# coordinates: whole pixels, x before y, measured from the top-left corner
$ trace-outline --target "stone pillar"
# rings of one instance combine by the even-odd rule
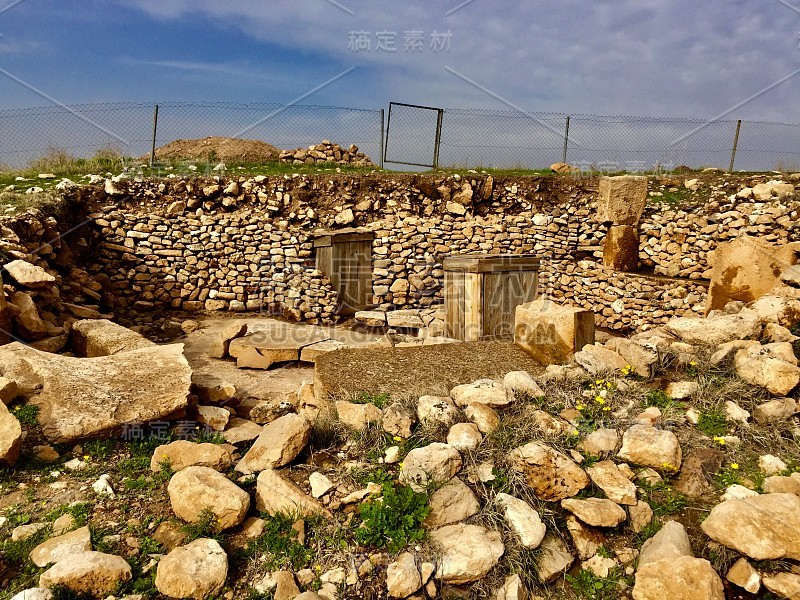
[[[603,255],[603,262],[605,266],[618,271],[627,272],[634,272],[638,269],[639,241],[638,229],[634,226],[628,225],[611,225],[608,230],[605,240]]]

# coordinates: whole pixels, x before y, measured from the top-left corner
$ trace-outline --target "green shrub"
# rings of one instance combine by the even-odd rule
[[[360,516],[364,525],[354,531],[356,541],[360,544],[386,550],[391,553],[399,552],[409,544],[423,540],[426,532],[420,525],[430,512],[427,494],[416,492],[410,487],[399,483],[385,482],[382,486],[382,499],[373,498],[362,503],[359,508]]]

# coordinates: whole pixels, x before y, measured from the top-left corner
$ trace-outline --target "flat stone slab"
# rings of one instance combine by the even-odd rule
[[[8,263],[4,266],[4,270],[19,284],[28,288],[41,288],[50,286],[55,283],[56,278],[44,269],[21,259],[17,259]]]
[[[315,366],[315,396],[321,400],[349,399],[364,394],[388,394],[397,399],[413,395],[448,396],[452,387],[484,378],[495,378],[501,380],[509,371],[527,371],[533,374],[543,372],[543,367],[520,348],[509,341],[467,342],[427,346],[396,348],[349,348],[327,353],[318,357]]]
[[[315,363],[318,357],[326,353],[349,347],[345,343],[335,340],[325,340],[302,348],[300,355],[300,360],[303,362],[310,362]]]
[[[303,348],[331,339],[328,333],[320,328],[294,325],[281,322],[248,325],[248,335],[231,340],[228,351],[229,355],[236,359],[238,368],[269,369],[274,363],[296,361],[300,360],[300,353]]]

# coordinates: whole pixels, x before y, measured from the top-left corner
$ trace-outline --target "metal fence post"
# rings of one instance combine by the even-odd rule
[[[384,137],[385,133],[384,129],[385,117],[385,111],[382,107],[380,110],[381,125],[380,123],[380,166],[382,170],[384,167],[384,160],[385,146]]]
[[[564,141],[562,162],[566,163],[567,161],[568,146],[570,123],[570,116],[566,116],[565,128]]]
[[[433,168],[438,170],[439,166],[439,158],[441,139],[443,117],[444,109],[437,109],[437,119],[436,134],[434,151]]]
[[[157,129],[158,119],[158,105],[156,104],[154,108],[153,119],[153,127],[152,142],[150,158],[149,166],[152,169],[154,165],[156,144]]]
[[[737,124],[734,141],[730,163],[729,172],[733,172],[734,168],[734,163],[737,150],[740,132],[742,121],[740,118],[737,122]]]

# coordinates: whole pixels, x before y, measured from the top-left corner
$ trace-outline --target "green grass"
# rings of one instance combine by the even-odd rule
[[[575,576],[568,574],[564,577],[577,595],[588,600],[617,600],[621,595],[621,591],[627,583],[624,578],[622,568],[618,567],[611,570],[607,578],[602,578],[587,570],[581,569]]]
[[[38,415],[40,410],[38,406],[28,404],[24,405],[19,405],[12,410],[13,414],[22,425],[31,426],[38,426]]]
[[[672,399],[664,390],[658,389],[649,391],[645,399],[645,403],[648,407],[653,406],[658,408],[663,411],[674,408],[684,408],[684,403]]]
[[[359,395],[353,398],[352,402],[356,404],[374,404],[378,409],[383,409],[391,403],[391,397],[389,393],[375,394],[370,394],[362,391]]]
[[[425,530],[420,525],[430,512],[427,494],[416,492],[410,487],[399,483],[384,482],[382,486],[382,499],[368,499],[360,505],[359,510],[362,526],[356,528],[354,533],[356,541],[362,545],[386,550],[393,554],[398,552],[410,544],[421,541],[425,538]]]
[[[721,410],[714,409],[704,410],[700,413],[697,426],[702,432],[711,437],[718,437],[726,435],[728,428],[728,424],[726,416]]]
[[[261,515],[265,520],[265,526],[262,535],[248,543],[245,548],[235,551],[234,558],[240,560],[258,557],[267,570],[274,571],[285,569],[297,571],[310,565],[314,555],[313,550],[303,545],[298,538],[298,532],[292,528],[297,519],[292,516],[283,514],[271,515]]]
[[[92,511],[92,504],[88,502],[77,502],[73,504],[64,504],[51,510],[45,514],[44,519],[48,521],[54,521],[61,516],[65,514],[71,514],[77,527],[81,527],[87,524]]]
[[[652,486],[646,482],[641,482],[642,488],[645,494],[645,499],[651,507],[655,515],[660,517],[679,513],[689,504],[685,496],[671,487],[667,482],[660,482]]]

